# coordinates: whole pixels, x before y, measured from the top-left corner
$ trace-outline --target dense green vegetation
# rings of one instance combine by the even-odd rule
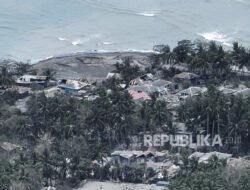
[[[126,181],[139,182],[142,180],[139,176],[135,178],[133,173],[126,173],[127,168],[121,168],[116,171],[120,173],[118,176],[108,172],[109,166],[103,167],[99,164],[103,163],[103,157],[109,155],[111,150],[117,145],[123,143],[128,145],[130,136],[146,129],[143,127],[146,122],[148,127],[153,130],[155,126],[160,126],[166,119],[166,103],[155,99],[140,106],[135,104],[128,92],[115,85],[117,82],[114,78],[106,82],[109,88],[105,87],[98,90],[99,98],[91,102],[81,101],[69,96],[56,96],[52,98],[47,98],[43,93],[31,96],[27,103],[27,112],[23,113],[11,107],[8,96],[2,99],[0,113],[0,129],[1,135],[12,139],[19,138],[18,143],[27,147],[27,150],[21,151],[22,155],[15,163],[16,166],[8,163],[5,167],[16,168],[10,170],[11,175],[4,169],[2,175],[6,181],[6,186],[10,185],[10,182],[17,181],[22,181],[29,189],[38,184],[51,185],[52,181],[56,181],[57,185],[62,184],[76,185],[82,180],[87,178],[108,179],[112,178]],[[35,183],[29,174],[35,169],[38,171],[35,175],[39,180]],[[16,177],[16,173],[23,172],[27,178],[23,179]],[[140,168],[133,168],[137,173],[144,172],[147,170]],[[97,160],[98,164],[93,164],[92,160]],[[68,158],[71,163],[66,163]],[[18,168],[22,167],[22,171]],[[20,159],[24,160],[21,163]]]
[[[123,81],[128,85],[131,80],[136,78],[142,75],[143,74],[145,74],[145,72],[141,70],[141,68],[137,65],[133,65],[131,64],[132,62],[131,58],[128,57],[124,59],[123,63],[119,64],[120,63],[116,63],[115,68],[116,66],[116,72],[120,73],[122,77],[122,81]]]
[[[187,124],[190,131],[196,132],[199,130],[205,130],[209,134],[213,136],[215,134],[219,134],[223,140],[223,143],[226,143],[226,139],[241,137],[241,143],[237,149],[238,152],[239,148],[243,151],[248,152],[250,147],[250,140],[249,129],[250,125],[249,121],[250,115],[249,109],[250,105],[250,98],[244,98],[240,95],[236,96],[227,96],[218,91],[215,87],[209,87],[207,92],[203,94],[187,100],[178,108],[179,119]],[[225,146],[224,145],[225,151],[230,151],[230,146],[234,146],[230,143]]]
[[[209,87],[208,92],[186,100],[175,110],[170,110],[167,103],[159,98],[159,94],[152,94],[149,101],[135,103],[127,91],[121,88],[118,84],[123,83],[128,84],[133,79],[147,72],[154,74],[162,73],[164,78],[172,79],[175,74],[180,72],[181,68],[187,66],[188,70],[201,75],[207,85],[214,85],[224,82],[230,83],[234,80],[238,81],[243,79],[233,73],[231,66],[250,67],[250,51],[235,42],[232,50],[225,50],[214,42],[207,43],[195,43],[185,40],[178,43],[178,46],[171,50],[169,46],[162,46],[159,53],[151,56],[151,66],[144,69],[134,65],[130,59],[125,59],[123,63],[116,65],[116,71],[122,75],[122,80],[112,78],[106,81],[103,86],[95,90],[98,98],[93,101],[80,100],[69,95],[57,95],[52,98],[47,98],[43,93],[31,95],[26,103],[27,111],[23,113],[14,107],[14,102],[21,97],[16,91],[6,91],[0,95],[0,139],[2,143],[5,139],[20,145],[24,148],[13,153],[0,152],[0,190],[6,190],[13,185],[25,186],[25,189],[37,189],[41,186],[53,185],[65,189],[75,186],[81,181],[88,178],[104,180],[115,180],[131,182],[141,182],[155,174],[152,170],[146,170],[144,165],[136,167],[128,166],[120,166],[111,171],[109,165],[105,165],[104,157],[109,156],[111,151],[118,146],[128,147],[130,143],[130,137],[141,132],[166,132],[175,133],[176,129],[173,123],[173,111],[177,112],[178,116],[177,121],[185,122],[191,132],[197,133],[200,129],[212,134],[219,134],[224,140],[231,137],[241,137],[242,145],[236,147],[230,143],[222,148],[217,147],[213,149],[227,152],[244,154],[249,151],[250,138],[249,134],[250,122],[250,98],[245,98],[241,96],[227,96],[222,94],[213,86]],[[237,189],[249,189],[249,172],[244,171],[237,181],[231,182],[222,174],[226,173],[225,164],[213,158],[207,165],[199,164],[195,161],[183,161],[181,173],[171,182],[170,189],[233,189],[237,184]],[[7,88],[14,84],[13,75],[20,75],[28,71],[29,65],[19,63],[11,73],[6,65],[0,67],[0,86]],[[44,74],[54,78],[55,73],[47,69]]]
[[[246,190],[250,188],[249,180],[250,178],[250,170],[248,169],[239,170],[232,168],[226,168],[226,160],[220,160],[215,156],[211,157],[208,161],[208,163],[198,163],[198,160],[196,158],[188,159],[184,156],[181,161],[186,164],[181,164],[181,170],[175,178],[170,183],[169,190],[219,190],[217,189],[224,190]]]
[[[171,79],[176,73],[181,72],[177,69],[184,64],[187,66],[189,71],[194,72],[198,74],[205,80],[207,84],[217,84],[226,80],[230,81],[234,78],[234,74],[232,72],[232,66],[237,66],[240,70],[244,68],[250,68],[250,50],[243,47],[236,42],[233,45],[232,50],[226,50],[220,45],[213,41],[208,43],[204,42],[192,42],[188,40],[179,41],[177,46],[171,50],[168,45],[162,45],[155,49],[159,50],[159,55],[152,55],[152,65],[148,70],[152,72],[156,72],[158,70],[162,70],[166,78]],[[171,67],[164,67],[168,65]]]

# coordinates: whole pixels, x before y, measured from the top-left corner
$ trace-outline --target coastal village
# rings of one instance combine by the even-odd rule
[[[13,105],[23,113],[27,111],[26,103],[32,95],[43,93],[48,98],[52,98],[56,96],[69,96],[81,101],[92,102],[99,98],[98,89],[106,85],[108,80],[116,80],[121,82],[117,86],[124,91],[128,92],[135,104],[139,104],[152,100],[154,94],[157,94],[157,99],[167,103],[167,107],[173,116],[173,124],[176,129],[175,134],[186,135],[193,134],[189,130],[185,123],[178,121],[176,110],[182,103],[191,98],[206,93],[208,89],[206,82],[199,74],[190,72],[188,68],[184,66],[177,65],[179,72],[170,78],[166,79],[161,72],[157,73],[144,72],[143,74],[132,79],[128,83],[123,82],[123,75],[116,70],[114,64],[102,73],[103,77],[93,77],[74,75],[63,77],[63,74],[59,75],[56,74],[52,76],[41,74],[48,67],[43,67],[47,64],[40,63],[41,68],[34,74],[26,73],[20,76],[16,76],[14,85],[8,86],[0,86],[0,93],[3,94],[9,91],[15,91],[19,93],[19,98]],[[108,165],[110,173],[115,173],[120,166],[128,166],[136,168],[142,165],[148,170],[153,172],[148,176],[143,176],[142,180],[143,184],[151,184],[149,189],[164,189],[168,187],[171,180],[175,178],[182,169],[180,166],[183,162],[180,158],[180,151],[183,147],[175,147],[177,152],[169,151],[174,148],[164,146],[159,148],[155,147],[145,147],[143,143],[143,134],[135,134],[131,139],[129,146],[119,145],[108,155],[102,157],[102,161],[93,159],[92,163],[102,168]],[[196,159],[200,163],[209,163],[209,160],[215,157],[221,160],[225,160],[229,167],[250,167],[250,160],[248,156],[241,157],[237,157],[233,154],[225,153],[213,150],[204,152],[202,147],[194,146],[196,147],[188,146],[191,151],[188,160]],[[238,86],[229,83],[216,86],[217,90],[227,96],[235,95],[239,95],[246,98],[250,95],[250,89],[242,83]],[[1,151],[5,151],[10,153],[9,155],[16,155],[10,152],[21,150],[25,147],[6,141],[1,143]],[[250,72],[245,68],[244,74],[240,68],[233,68],[232,72],[234,76],[243,77],[246,81],[250,76]],[[86,186],[94,181],[86,179]],[[107,95],[112,92],[111,88],[106,90]],[[117,182],[120,181],[114,176],[112,181]],[[72,177],[71,174],[66,173],[66,178]],[[54,189],[50,186],[42,189]],[[92,55],[88,55],[86,59],[90,59]],[[148,63],[140,63],[140,67]],[[100,189],[106,189],[105,187],[101,185]],[[198,134],[205,134],[202,130]],[[132,64],[136,65],[132,58]],[[92,58],[95,59],[95,54]],[[34,68],[38,67],[35,64]],[[146,186],[141,189],[146,189]]]

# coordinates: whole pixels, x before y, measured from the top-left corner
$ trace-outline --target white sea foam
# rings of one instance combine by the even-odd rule
[[[249,0],[235,0],[238,2],[246,4],[249,4],[250,2]]]
[[[74,40],[76,41],[72,41],[72,45],[76,46],[77,45],[81,45],[82,43],[82,41],[80,40]]]
[[[230,44],[231,39],[226,35],[218,32],[216,31],[214,31],[212,32],[198,33],[198,35],[199,35],[206,39],[207,40],[212,41],[216,41],[221,43],[226,46],[232,46],[231,42]]]
[[[135,13],[138,15],[148,17],[154,17],[156,15],[153,13],[149,13],[144,12],[140,13]]]
[[[56,38],[61,41],[67,41],[68,39],[61,37]]]
[[[103,45],[110,45],[114,43],[111,42],[103,42]]]
[[[135,52],[148,53],[153,53],[156,51],[150,50],[146,50],[132,49],[129,49],[125,50],[126,53],[126,51],[130,52]]]

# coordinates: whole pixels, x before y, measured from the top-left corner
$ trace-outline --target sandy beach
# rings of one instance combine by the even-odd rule
[[[114,65],[118,62],[122,62],[123,58],[128,57],[132,57],[133,63],[138,65],[144,67],[149,65],[149,58],[152,53],[130,52],[116,52],[112,53],[84,53],[75,55],[56,57],[41,61],[31,67],[36,70],[40,73],[48,68],[56,72],[56,78],[59,79],[65,78],[66,79],[92,78],[97,79],[104,79],[110,71],[114,70]]]

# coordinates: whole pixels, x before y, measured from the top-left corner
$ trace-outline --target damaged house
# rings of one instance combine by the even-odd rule
[[[172,91],[178,89],[178,85],[177,83],[173,83],[173,82],[162,79],[158,79],[154,81],[150,84],[153,86],[157,87],[166,88],[172,90]]]
[[[148,100],[151,100],[151,97],[145,92],[139,92],[132,90],[128,90],[129,93],[132,97],[134,101],[138,101],[142,100],[144,101]]]
[[[46,87],[47,87],[49,82],[49,78],[48,76],[44,76],[28,75],[22,75],[24,76],[20,77],[16,80],[16,84],[20,86],[29,86],[33,84],[37,84],[45,88]]]
[[[195,84],[200,84],[199,77],[200,79],[200,76],[193,73],[185,72],[181,72],[183,73],[176,74],[174,77],[174,80],[175,78],[176,82],[180,82],[189,81],[192,83],[190,84],[197,85]]]
[[[180,100],[183,100],[189,97],[195,96],[201,94],[199,93],[203,93],[207,91],[207,88],[194,87],[190,87],[186,89],[179,92],[178,91],[178,96]]]
[[[62,79],[58,81],[58,87],[61,89],[71,92],[76,92],[84,88],[85,87],[89,86],[88,85],[87,83],[75,80],[63,79]]]
[[[153,76],[151,73],[146,73],[148,74],[145,74],[132,80],[131,80],[129,84],[132,85],[141,85],[145,83],[146,82],[150,82],[148,81],[152,82],[154,77]]]
[[[161,152],[149,150],[145,151],[133,151],[126,150],[122,151],[114,151],[111,155],[111,163],[114,164],[137,164],[146,163],[147,161],[156,162],[162,162],[167,158],[168,152],[169,151],[163,151]]]
[[[151,94],[155,93],[156,92],[163,95],[163,94],[167,94],[168,93],[168,89],[164,87],[160,87],[154,86],[147,84],[143,84],[145,85],[140,85],[136,86],[138,85],[131,86],[127,89],[130,90],[132,90],[138,92],[145,92],[150,95]]]

